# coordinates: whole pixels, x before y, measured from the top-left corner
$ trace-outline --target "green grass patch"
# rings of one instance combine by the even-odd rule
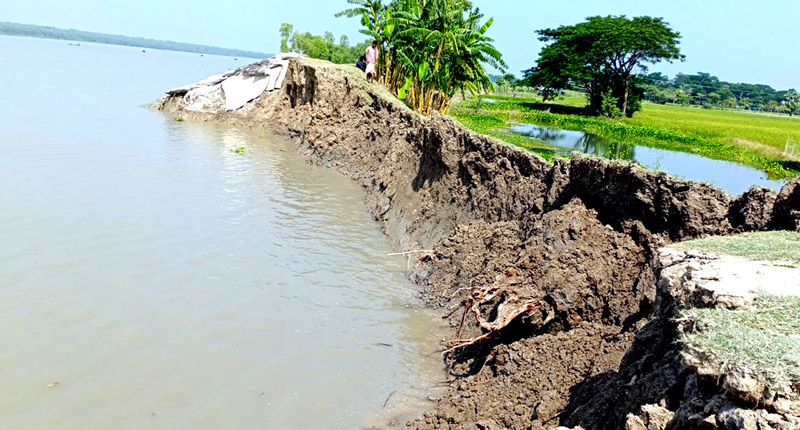
[[[674,244],[669,247],[680,250],[695,250],[720,254],[744,257],[753,260],[780,261],[790,262],[796,265],[800,265],[800,233],[789,231],[769,231],[767,232],[755,232],[726,236],[713,236]]]
[[[655,127],[666,130],[680,131],[710,140],[717,139],[727,140],[740,139],[772,147],[782,152],[786,147],[787,140],[800,142],[800,120],[793,118],[753,113],[733,111],[726,111],[671,105],[645,104],[642,111],[637,113],[632,117],[624,120],[627,124]]]
[[[694,308],[684,311],[681,316],[694,321],[694,331],[681,333],[680,341],[707,353],[721,363],[733,364],[738,367],[750,370],[769,386],[779,387],[800,382],[800,297],[782,297],[763,294],[758,296],[752,309],[739,309],[735,310]]]

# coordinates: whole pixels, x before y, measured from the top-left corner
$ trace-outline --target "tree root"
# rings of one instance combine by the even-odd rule
[[[507,326],[515,319],[521,315],[537,309],[541,309],[542,299],[541,293],[534,290],[533,280],[519,274],[516,269],[510,268],[504,274],[498,275],[494,283],[482,288],[472,288],[472,292],[465,302],[465,308],[454,340],[446,342],[447,349],[442,354],[452,356],[455,351],[487,339]],[[483,334],[479,336],[467,339],[461,339],[461,333],[468,313],[473,313]],[[482,305],[491,304],[496,300],[500,301],[492,307],[491,315],[485,315],[481,309]]]

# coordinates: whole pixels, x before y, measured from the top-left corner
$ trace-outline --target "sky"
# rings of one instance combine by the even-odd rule
[[[570,0],[550,1],[520,0],[473,0],[473,4],[495,21],[488,33],[495,41],[509,67],[508,71],[520,76],[522,70],[532,67],[543,44],[536,39],[535,30],[573,24],[595,15],[655,16],[663,18],[682,35],[681,46],[687,61],[651,66],[650,70],[668,74],[708,72],[726,81],[768,84],[777,89],[800,88],[800,30],[800,0],[767,0],[755,1],[733,0],[612,0]],[[347,7],[346,0],[230,0],[223,1],[197,0],[138,0],[133,2],[101,0],[0,0],[0,21],[6,21],[176,41],[264,52],[276,52],[279,47],[279,25],[284,22],[292,23],[297,30],[320,34],[329,30],[337,36],[345,33],[351,41],[361,41],[358,19],[334,18],[333,14]]]

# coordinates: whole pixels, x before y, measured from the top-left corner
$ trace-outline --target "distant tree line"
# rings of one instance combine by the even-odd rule
[[[371,40],[366,40],[353,46],[350,45],[349,39],[346,35],[342,35],[337,43],[334,35],[330,32],[326,32],[322,35],[314,35],[309,32],[302,33],[294,31],[294,26],[284,22],[280,27],[280,37],[281,35],[280,48],[281,52],[295,52],[305,54],[312,58],[327,60],[337,64],[352,64],[356,62],[360,56],[364,54]]]
[[[767,85],[761,84],[733,83],[722,81],[717,77],[707,73],[700,72],[696,74],[690,75],[679,73],[672,79],[661,73],[653,73],[642,75],[638,77],[644,90],[644,99],[656,103],[676,103],[686,105],[697,105],[709,108],[733,108],[793,114],[800,113],[800,100],[796,90],[778,91]]]
[[[270,54],[258,52],[224,48],[202,45],[126,36],[58,28],[6,22],[0,22],[0,35],[9,35],[53,39],[89,42],[167,50],[228,56],[254,58],[268,58]]]

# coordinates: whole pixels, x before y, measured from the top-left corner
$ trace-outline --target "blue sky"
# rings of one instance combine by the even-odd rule
[[[779,89],[800,88],[800,30],[800,1],[778,0],[745,1],[741,0],[678,0],[664,1],[628,0],[601,1],[595,0],[527,1],[497,0],[472,0],[484,13],[496,19],[489,34],[496,39],[496,45],[503,53],[511,72],[520,75],[520,71],[533,65],[541,45],[533,34],[536,29],[576,23],[591,15],[661,16],[683,35],[682,47],[687,62],[655,66],[651,69],[673,75],[678,72],[691,73],[702,71],[711,73],[726,81],[764,83]],[[334,18],[334,13],[347,7],[345,0],[234,0],[220,1],[198,0],[145,0],[114,2],[106,0],[31,0],[24,2],[0,0],[0,20],[203,44],[267,52],[275,52],[279,45],[278,26],[283,22],[293,23],[296,29],[320,34],[327,30],[337,35],[347,34],[351,41],[360,40],[358,19]]]

